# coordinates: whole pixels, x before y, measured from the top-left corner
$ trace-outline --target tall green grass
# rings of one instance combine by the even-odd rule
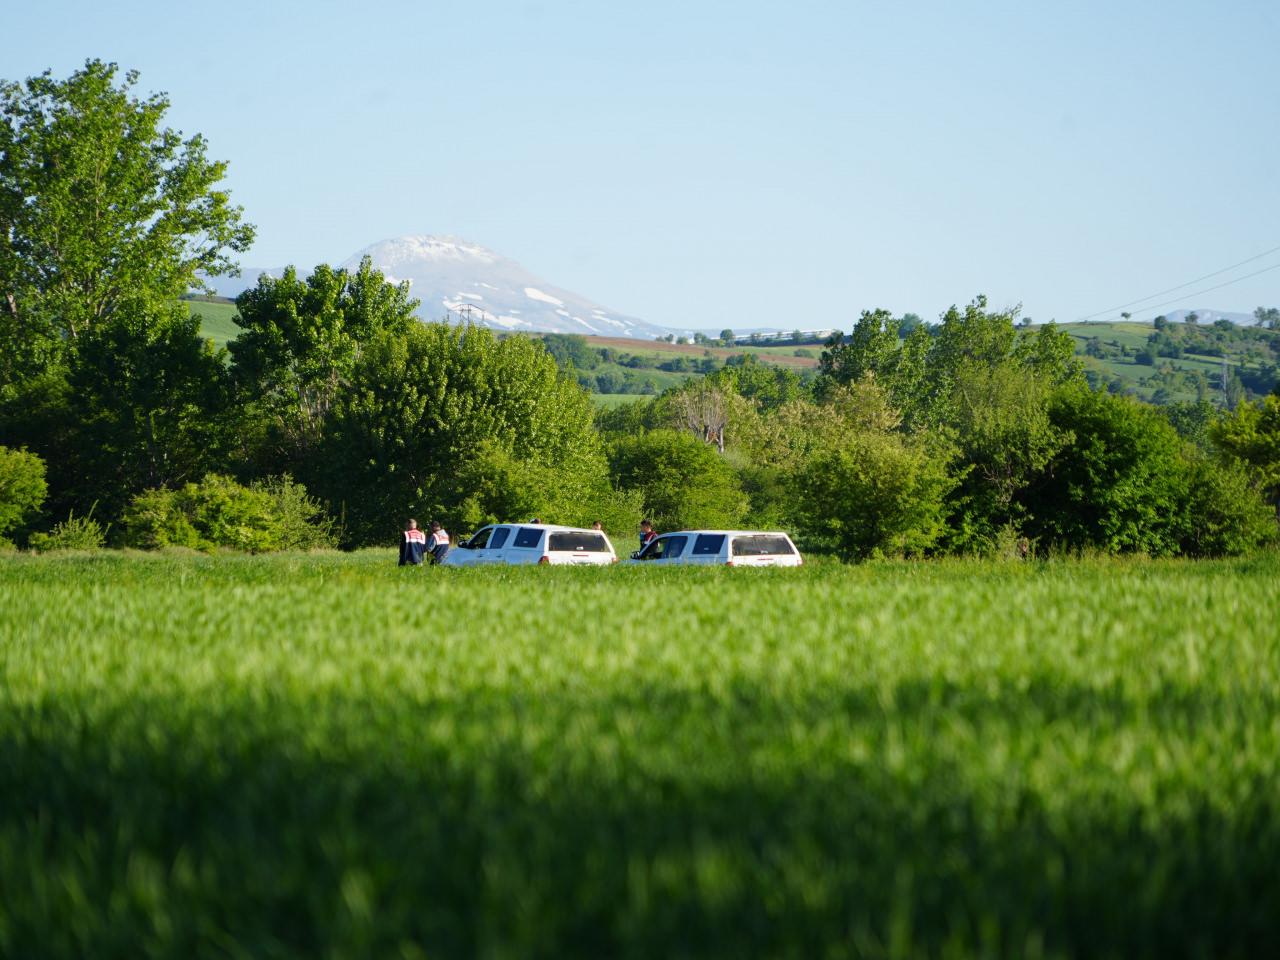
[[[1275,556],[1234,562],[813,565],[796,571],[703,569],[398,569],[388,552],[254,558],[121,555],[0,560],[0,954],[7,956],[797,956],[1262,956],[1280,940],[1280,567]]]

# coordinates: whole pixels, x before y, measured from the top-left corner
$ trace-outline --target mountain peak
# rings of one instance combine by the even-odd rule
[[[474,242],[448,235],[415,234],[381,240],[353,254],[340,265],[352,270],[366,255],[391,283],[409,282],[411,295],[420,300],[419,316],[427,320],[448,319],[512,331],[573,333],[644,338],[666,335],[665,329],[619,313],[573,292],[559,288],[538,277],[518,263]]]

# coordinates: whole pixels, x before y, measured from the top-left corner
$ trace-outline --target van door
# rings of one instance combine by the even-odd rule
[[[494,528],[487,547],[483,552],[484,556],[482,562],[489,563],[503,563],[505,558],[505,548],[509,539],[512,527],[500,526]]]
[[[668,535],[657,537],[643,552],[638,559],[659,564],[672,564],[681,562],[688,539],[686,535]]]

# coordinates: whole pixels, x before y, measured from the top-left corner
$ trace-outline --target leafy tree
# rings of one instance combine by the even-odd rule
[[[1098,548],[1111,552],[1140,552],[1166,556],[1179,550],[1188,497],[1189,481],[1182,440],[1156,409],[1130,399],[1071,387],[1057,391],[1049,405],[1050,425],[1072,439],[1057,452],[1038,479],[1021,496],[1029,515],[1025,528],[1035,539],[1070,548]]]
[[[911,312],[906,312],[899,318],[897,323],[898,335],[903,338],[907,337],[917,328],[922,326],[924,322],[920,316]]]
[[[0,380],[12,380],[47,365],[63,347],[117,315],[158,317],[170,302],[201,283],[197,270],[210,277],[235,270],[229,254],[247,249],[254,233],[219,184],[227,164],[208,159],[206,142],[199,134],[186,139],[162,123],[170,103],[162,93],[140,100],[131,93],[139,76],[130,71],[117,83],[117,65],[91,60],[64,81],[47,72],[22,83],[0,82],[0,314],[3,318]]]
[[[849,433],[841,443],[821,449],[800,470],[796,487],[802,527],[808,534],[831,543],[843,558],[860,559],[883,555],[917,555],[932,546],[944,532],[945,498],[954,482],[947,474],[945,460],[920,439],[896,433],[868,430]]]
[[[1153,321],[1153,326],[1156,331],[1163,331],[1168,325],[1167,318],[1163,315],[1157,315]]]
[[[0,541],[37,511],[43,503],[47,493],[45,464],[36,454],[0,446]]]
[[[1259,306],[1254,312],[1255,319],[1260,327],[1264,327],[1273,330],[1280,329],[1280,308],[1273,307],[1267,308]]]
[[[1273,504],[1280,506],[1280,396],[1273,392],[1255,403],[1240,403],[1231,414],[1222,418],[1210,428],[1210,436],[1214,444],[1227,458],[1240,461],[1249,469],[1256,485]]]
[[[305,471],[307,459],[315,455],[328,417],[340,392],[346,387],[363,350],[373,337],[383,332],[402,333],[418,323],[414,314],[419,302],[408,297],[408,284],[389,284],[366,256],[354,273],[320,264],[304,282],[290,266],[280,279],[265,276],[236,300],[241,333],[230,345],[233,375],[242,401],[250,405],[250,420],[261,447],[256,453],[259,470],[268,473]]]
[[[720,333],[719,339],[722,344],[726,346],[732,345],[736,339],[733,329],[725,328]]]
[[[517,459],[575,475],[603,477],[605,469],[589,396],[572,380],[564,376],[542,346],[523,336],[499,340],[486,329],[415,323],[403,331],[385,330],[374,336],[357,357],[347,387],[338,392],[320,453],[304,480],[344,521],[347,543],[368,544],[394,538],[405,515],[434,516],[452,522],[462,522],[462,498],[455,477],[464,464],[481,450],[502,449]]]
[[[1236,555],[1276,541],[1278,531],[1275,512],[1263,499],[1244,465],[1238,462],[1216,463],[1203,456],[1195,456],[1189,463],[1189,496],[1180,546],[1181,552],[1191,556],[1225,556]]]
[[[659,529],[708,528],[732,528],[742,522],[748,503],[734,470],[707,445],[688,433],[659,429],[634,437],[622,437],[612,442],[608,451],[611,473],[615,483],[622,490],[639,491],[645,512]]]
[[[948,541],[954,548],[985,553],[996,545],[1002,530],[1020,528],[1027,514],[1018,497],[1071,438],[1070,431],[1052,422],[1049,413],[1050,384],[1036,373],[1034,367],[1010,361],[993,367],[975,366],[958,372],[949,403],[951,416],[948,422],[959,447],[961,463],[965,464],[960,481],[951,496]]]
[[[610,486],[603,471],[586,473],[568,470],[519,458],[499,445],[484,443],[467,455],[455,474],[455,491],[450,498],[456,505],[453,515],[460,529],[473,530],[488,523],[501,522],[537,516],[545,521],[580,526],[599,520],[607,531],[621,532],[634,530],[643,516],[639,491],[617,491]]]
[[[114,518],[133,494],[150,487],[179,484],[201,476],[225,462],[234,423],[229,419],[229,386],[224,356],[199,336],[198,321],[181,306],[170,304],[155,316],[122,312],[82,334],[69,365],[67,406],[54,493],[54,505],[86,514],[97,503],[106,517]]]

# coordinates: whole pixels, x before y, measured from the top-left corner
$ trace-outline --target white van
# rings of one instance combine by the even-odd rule
[[[661,535],[644,548],[631,554],[631,561],[635,563],[678,564],[721,564],[731,566],[771,566],[790,567],[803,565],[802,558],[789,536],[782,532],[705,530],[697,531],[684,530]]]
[[[572,564],[605,565],[617,562],[616,554],[607,536],[601,531],[537,523],[501,524],[483,527],[466,540],[461,540],[446,556],[444,565],[463,566],[494,564]]]

